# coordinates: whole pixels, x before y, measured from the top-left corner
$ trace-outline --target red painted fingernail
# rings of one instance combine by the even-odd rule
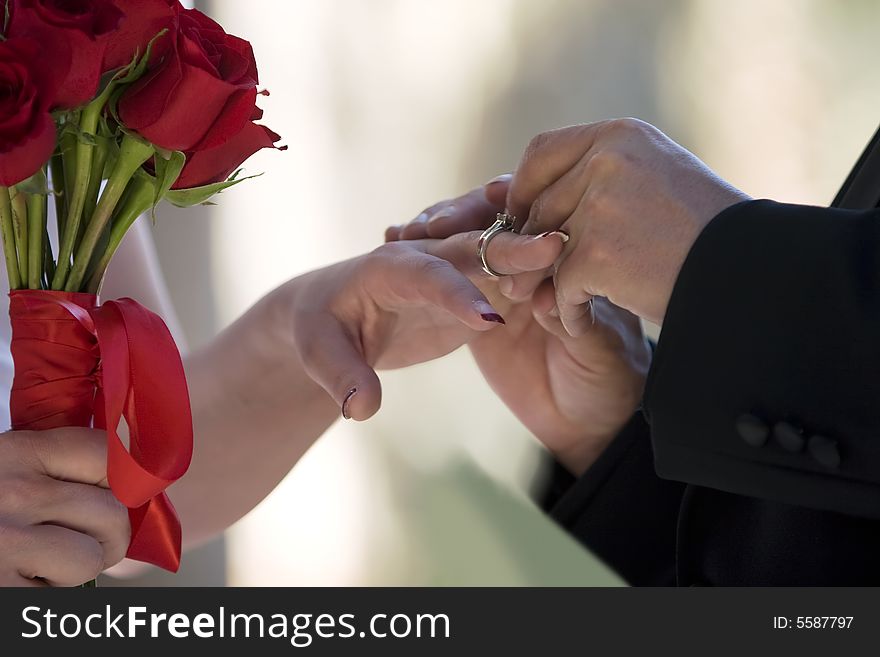
[[[351,418],[348,407],[350,401],[354,396],[357,392],[357,388],[352,388],[348,393],[343,402],[342,407],[342,412],[343,418],[347,420]]]
[[[482,319],[487,322],[491,322],[503,324],[507,324],[506,323],[502,316],[496,313],[484,313],[480,315]]]

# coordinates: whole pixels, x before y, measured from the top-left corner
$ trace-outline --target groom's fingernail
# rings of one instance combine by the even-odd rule
[[[429,224],[437,220],[446,218],[452,216],[456,212],[455,206],[448,206],[440,210],[432,215],[427,220]]]
[[[498,282],[498,289],[504,296],[509,297],[513,291],[514,285],[513,279],[510,277],[501,277]]]
[[[349,404],[351,400],[357,393],[357,388],[352,388],[348,393],[343,402],[342,407],[342,412],[343,418],[347,420],[352,418],[351,417],[349,409]]]
[[[506,173],[498,176],[486,182],[484,186],[488,187],[488,186],[504,182],[510,182],[512,179],[512,174]]]
[[[539,234],[534,239],[538,240],[552,236],[558,237],[562,242],[564,244],[568,242],[570,238],[569,234],[559,230],[554,231],[550,231]]]

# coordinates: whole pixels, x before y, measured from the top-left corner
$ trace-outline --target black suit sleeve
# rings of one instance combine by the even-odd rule
[[[576,479],[557,463],[542,505],[558,523],[633,586],[675,585],[676,522],[685,485],[675,482],[662,480],[655,475],[649,430],[643,415],[640,411],[629,422],[615,440],[586,473]]]
[[[645,407],[650,420],[657,473],[665,478],[759,498],[880,519],[880,211],[851,211],[752,201],[733,206],[716,217],[701,234],[683,266],[671,298],[646,389]]]

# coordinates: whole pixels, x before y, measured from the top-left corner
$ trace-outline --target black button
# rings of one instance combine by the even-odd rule
[[[802,430],[785,421],[782,421],[775,424],[773,428],[773,435],[778,444],[784,449],[791,452],[799,452],[803,450],[805,442]]]
[[[769,427],[764,421],[752,414],[742,414],[736,421],[736,430],[744,442],[754,447],[761,447],[766,443],[769,435]]]
[[[814,459],[822,465],[831,468],[838,468],[841,460],[839,451],[837,441],[820,435],[815,435],[809,438],[807,446],[809,452]]]

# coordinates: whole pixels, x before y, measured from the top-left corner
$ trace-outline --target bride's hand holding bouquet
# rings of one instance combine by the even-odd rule
[[[229,34],[202,12],[184,9],[177,0],[97,0],[89,3],[48,0],[9,0],[6,4],[0,53],[0,224],[9,289],[15,376],[10,404],[13,430],[41,430],[75,426],[107,428],[108,485],[129,510],[132,532],[128,555],[175,571],[180,560],[181,526],[164,490],[186,472],[192,454],[192,424],[182,364],[162,319],[129,298],[99,304],[98,295],[107,266],[136,218],[166,200],[183,207],[198,204],[242,180],[234,175],[240,164],[260,148],[274,147],[280,137],[258,122],[258,73],[250,43]],[[130,432],[128,449],[116,433],[123,416]],[[54,206],[57,226],[49,227],[50,203]]]

